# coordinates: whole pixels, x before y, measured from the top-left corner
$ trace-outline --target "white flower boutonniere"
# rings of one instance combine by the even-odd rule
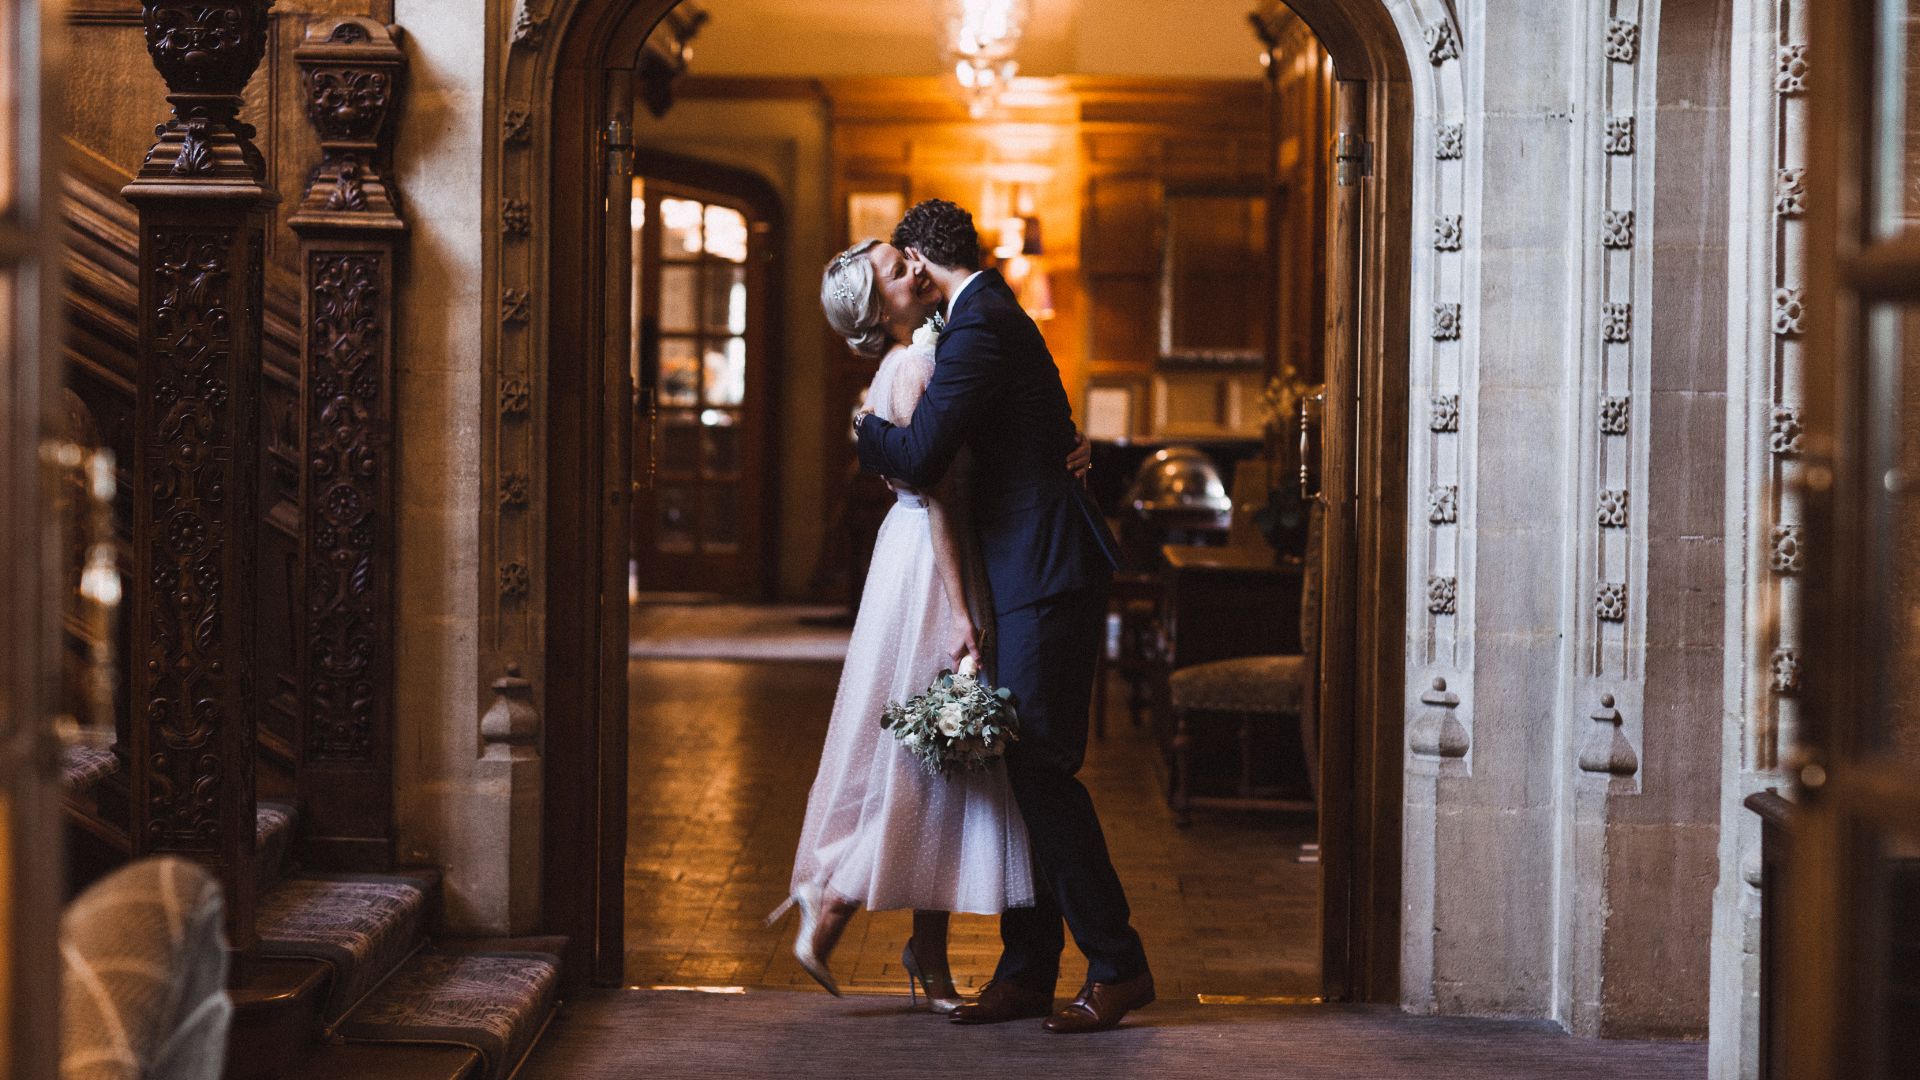
[[[916,346],[928,346],[935,345],[944,329],[944,322],[940,315],[936,313],[914,331],[911,343]]]

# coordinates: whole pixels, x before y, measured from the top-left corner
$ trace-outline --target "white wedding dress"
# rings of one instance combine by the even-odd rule
[[[951,606],[937,571],[927,499],[901,488],[878,533],[816,778],[812,787],[791,879],[795,887],[819,881],[829,896],[858,902],[871,910],[914,909],[992,914],[1033,903],[1033,882],[1027,835],[1001,762],[983,772],[946,778],[931,774],[878,723],[885,705],[922,692],[949,661]],[[896,349],[879,365],[866,407],[896,425],[905,425],[934,367],[931,343]],[[968,597],[978,626],[983,605],[976,602],[978,574],[968,574]],[[966,552],[973,544],[962,527],[956,546]]]

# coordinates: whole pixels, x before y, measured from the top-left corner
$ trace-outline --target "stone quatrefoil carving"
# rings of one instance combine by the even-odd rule
[[[1623,489],[1608,489],[1600,491],[1597,519],[1598,525],[1603,528],[1625,528],[1628,522],[1629,493]]]
[[[1615,115],[1606,118],[1603,145],[1604,153],[1611,155],[1631,155],[1635,148],[1635,121],[1633,115]]]
[[[507,378],[500,383],[498,393],[500,414],[503,418],[525,416],[529,412],[531,397],[531,385],[528,379],[521,378]]]
[[[1776,171],[1774,191],[1776,214],[1783,218],[1797,218],[1804,215],[1806,209],[1805,168],[1785,168]]]
[[[1791,96],[1806,93],[1809,70],[1808,46],[1801,44],[1782,45],[1778,50],[1775,78],[1775,89],[1779,94]]]
[[[1631,316],[1632,308],[1630,303],[1608,303],[1603,306],[1602,319],[1602,340],[1608,343],[1627,343],[1631,336]]]
[[[1772,408],[1768,439],[1769,451],[1777,455],[1785,456],[1799,454],[1802,448],[1803,430],[1800,408],[1789,405],[1776,405]]]
[[[1433,228],[1433,246],[1436,251],[1447,252],[1461,251],[1463,247],[1463,215],[1442,215],[1434,219]]]
[[[1439,124],[1435,130],[1435,156],[1437,160],[1458,160],[1464,157],[1464,124],[1460,123]]]
[[[522,104],[513,104],[506,108],[503,119],[503,137],[508,144],[524,145],[530,142],[532,134],[532,115],[530,109]]]
[[[1443,19],[1426,27],[1423,32],[1430,62],[1437,66],[1449,60],[1460,59],[1460,42],[1451,22]]]
[[[1627,434],[1629,429],[1630,409],[1630,400],[1624,397],[1608,396],[1601,401],[1600,428],[1602,434],[1619,436]]]
[[[1459,395],[1455,394],[1432,395],[1430,402],[1430,430],[1437,433],[1451,433],[1459,431]]]
[[[507,600],[525,597],[530,590],[530,577],[528,569],[525,564],[515,561],[499,565],[499,592],[502,599]]]
[[[532,223],[532,212],[530,203],[525,199],[507,198],[502,200],[501,219],[505,231],[508,236],[523,237],[530,235]]]
[[[1635,214],[1634,210],[1608,210],[1604,212],[1602,226],[1602,238],[1603,246],[1610,249],[1622,249],[1631,248],[1634,242]]]
[[[1796,574],[1803,569],[1803,538],[1801,526],[1782,522],[1773,526],[1770,533],[1769,566],[1775,573]]]
[[[1805,312],[1804,292],[1801,288],[1784,287],[1773,290],[1773,329],[1775,334],[1785,337],[1797,337],[1803,333]]]
[[[1613,62],[1630,63],[1636,61],[1639,41],[1639,28],[1636,22],[1622,19],[1612,19],[1608,21],[1606,41],[1604,48],[1605,56]]]
[[[1604,582],[1598,585],[1595,596],[1595,613],[1598,620],[1611,623],[1622,623],[1626,620],[1627,598],[1627,590],[1624,583]]]
[[[1457,341],[1461,335],[1461,307],[1459,303],[1444,302],[1433,305],[1432,338],[1437,341]]]
[[[500,315],[501,322],[506,325],[523,325],[529,320],[531,295],[528,289],[517,287],[508,287],[502,291]]]
[[[1437,525],[1458,523],[1458,500],[1459,490],[1457,485],[1434,485],[1429,488],[1428,497],[1428,514],[1430,523]]]
[[[1427,608],[1430,614],[1437,616],[1451,616],[1457,613],[1458,582],[1455,577],[1434,575],[1427,579]]]
[[[1801,686],[1801,662],[1797,650],[1786,647],[1781,647],[1774,650],[1769,659],[1769,669],[1770,685],[1773,692],[1780,695],[1791,695],[1797,693]]]
[[[522,507],[528,505],[530,484],[529,476],[525,471],[513,470],[502,474],[499,483],[498,503],[503,507]]]
[[[514,25],[511,39],[514,46],[529,48],[537,48],[543,41],[549,13],[544,6],[539,6],[532,0],[522,0]]]

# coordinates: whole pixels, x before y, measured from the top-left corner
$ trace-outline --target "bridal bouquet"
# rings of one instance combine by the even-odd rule
[[[904,747],[918,757],[928,772],[944,776],[983,771],[1019,737],[1014,695],[1006,688],[993,688],[979,678],[972,657],[963,658],[958,672],[942,672],[925,691],[902,702],[890,703],[883,712],[880,726],[891,731]]]

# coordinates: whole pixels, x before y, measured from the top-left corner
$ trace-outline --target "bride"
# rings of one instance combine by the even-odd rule
[[[960,1004],[946,956],[949,912],[991,914],[1034,903],[1034,887],[1027,834],[1003,767],[947,778],[931,775],[878,722],[885,705],[922,692],[939,673],[968,657],[977,663],[991,610],[972,547],[963,464],[936,488],[920,492],[890,481],[897,498],[878,534],[795,859],[790,898],[768,921],[797,903],[802,913],[793,952],[803,967],[830,992],[840,993],[826,962],[855,910],[914,909],[913,931],[901,957],[912,994],[917,980],[935,1012],[950,1012]],[[857,355],[881,360],[864,407],[896,425],[907,425],[933,372],[937,289],[890,244],[868,239],[834,258],[824,270],[821,297],[827,321]],[[1083,472],[1089,452],[1082,438],[1066,466]]]

